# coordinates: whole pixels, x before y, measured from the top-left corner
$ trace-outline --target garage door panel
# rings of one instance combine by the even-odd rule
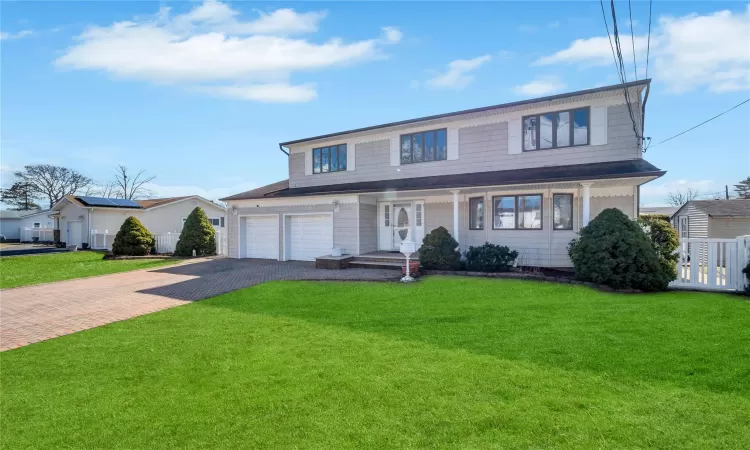
[[[299,215],[290,217],[290,227],[289,242],[290,250],[289,254],[291,260],[299,260],[312,261],[317,257],[330,254],[333,246],[332,237],[332,220],[330,215]]]
[[[279,243],[279,232],[278,217],[274,216],[268,216],[256,217],[248,216],[246,219],[246,257],[251,258],[278,259]]]

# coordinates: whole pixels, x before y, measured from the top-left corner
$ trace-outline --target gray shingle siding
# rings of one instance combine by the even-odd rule
[[[504,122],[459,129],[459,155],[457,160],[429,162],[396,166],[390,166],[390,140],[382,140],[357,144],[355,151],[355,170],[351,171],[321,174],[305,175],[305,156],[303,152],[292,152],[289,158],[290,187],[300,187],[368,181],[502,170],[557,165],[567,165],[637,159],[642,157],[633,129],[626,105],[608,106],[607,145],[574,147],[512,154],[508,154],[508,123]]]

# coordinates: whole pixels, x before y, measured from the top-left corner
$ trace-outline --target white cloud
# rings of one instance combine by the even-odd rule
[[[103,70],[118,77],[174,84],[187,84],[189,89],[250,100],[272,101],[273,96],[289,102],[289,92],[296,93],[296,98],[315,98],[313,85],[289,86],[292,73],[344,66],[383,57],[381,46],[401,40],[401,32],[392,26],[383,29],[384,36],[348,43],[336,38],[320,43],[288,36],[292,34],[315,32],[326,12],[298,13],[288,8],[261,14],[256,20],[245,22],[238,20],[239,12],[216,0],[209,0],[186,13],[172,17],[169,8],[161,8],[155,16],[113,23],[109,26],[90,26],[77,38],[77,42],[55,61],[59,67],[83,70]],[[224,86],[215,86],[216,83],[228,83]]]
[[[438,75],[426,82],[427,86],[438,89],[462,89],[470,84],[474,78],[470,73],[476,70],[484,64],[488,62],[493,58],[488,54],[476,58],[465,60],[455,60],[449,63],[445,72]]]
[[[202,87],[197,90],[213,93],[222,96],[243,100],[248,100],[269,103],[290,103],[307,102],[313,100],[318,96],[314,86],[310,84],[298,85],[281,84],[236,85],[230,86]]]
[[[400,42],[403,37],[403,34],[398,28],[389,26],[390,27],[381,27],[384,34],[385,40],[390,43],[396,43]]]
[[[0,32],[0,40],[10,40],[19,39],[33,35],[35,33],[31,30],[23,30],[16,33]]]
[[[528,83],[521,85],[519,85],[514,88],[514,92],[520,95],[531,96],[540,96],[558,92],[566,88],[567,86],[558,76],[547,76],[545,77],[538,77]]]
[[[685,192],[689,189],[703,193],[708,193],[719,190],[713,180],[690,180],[680,179],[682,180],[670,181],[658,184],[653,182],[643,185],[640,192],[642,196],[664,198],[670,193]]]
[[[714,92],[740,91],[750,89],[750,5],[743,14],[721,11],[706,15],[692,14],[680,17],[665,16],[660,18],[651,38],[651,56],[652,71],[657,81],[665,83],[668,90],[679,93],[705,87]],[[577,64],[585,66],[610,66],[614,64],[609,40],[606,35],[587,39],[578,39],[562,50],[537,60],[533,65],[568,64]],[[638,35],[634,41],[639,73],[645,66],[647,35]],[[633,58],[631,37],[623,33],[620,40],[626,67],[631,70]]]

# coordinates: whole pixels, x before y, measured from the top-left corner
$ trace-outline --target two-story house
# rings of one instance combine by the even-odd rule
[[[390,123],[283,142],[279,146],[289,164],[289,179],[222,199],[228,203],[229,256],[237,258],[265,258],[283,260],[312,260],[339,248],[344,254],[361,255],[373,252],[398,250],[401,241],[414,240],[419,246],[425,234],[440,226],[447,228],[463,249],[488,242],[505,245],[520,252],[520,264],[545,267],[571,267],[565,246],[577,235],[578,230],[605,208],[616,207],[635,220],[638,214],[639,187],[665,173],[643,159],[635,129],[640,129],[640,97],[650,80],[641,81]],[[627,88],[634,116],[632,120],[624,93]]]

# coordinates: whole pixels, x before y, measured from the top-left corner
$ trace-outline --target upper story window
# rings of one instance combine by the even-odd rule
[[[346,144],[332,146],[313,149],[313,174],[342,171],[347,171],[347,148]]]
[[[402,164],[417,163],[422,162],[443,160],[447,159],[447,129],[436,130],[402,135],[400,139],[401,149],[401,154],[400,159]]]
[[[589,144],[589,134],[590,108],[582,108],[523,117],[523,151],[530,151],[585,145]]]

